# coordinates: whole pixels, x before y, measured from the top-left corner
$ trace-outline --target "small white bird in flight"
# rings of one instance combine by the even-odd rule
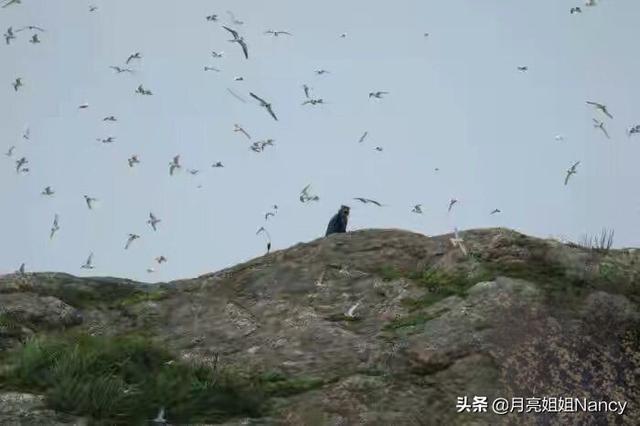
[[[305,95],[305,96],[308,100],[310,97],[310,92],[311,88],[306,84],[303,84],[302,87],[304,91]]]
[[[44,189],[41,193],[41,195],[50,196],[54,195],[55,193],[51,187],[52,186],[48,186],[44,188]]]
[[[218,19],[218,15],[216,14],[213,14],[206,16],[206,20],[212,22],[216,22]]]
[[[377,201],[371,199],[359,197],[356,197],[353,199],[361,202],[364,204],[373,204],[377,206],[382,207],[382,204]]]
[[[27,128],[24,132],[22,136],[22,138],[28,141],[30,140],[30,128]]]
[[[300,195],[299,198],[301,202],[305,203],[309,201],[319,201],[319,197],[316,195],[310,195],[309,191],[311,187],[311,183],[302,190]]]
[[[374,92],[370,92],[369,94],[369,98],[371,98],[382,99],[384,95],[388,94],[388,92],[384,91],[378,91]]]
[[[5,8],[9,6],[14,5],[21,4],[21,0],[9,0],[5,2],[5,4],[1,7],[4,8]]]
[[[501,210],[499,209],[495,209],[489,213],[491,214],[489,215],[495,215],[493,214],[501,213]]]
[[[246,59],[248,59],[248,47],[243,37],[238,34],[238,32],[226,26],[223,26],[224,29],[231,33],[234,38],[233,39],[228,41],[238,43],[241,47],[243,52]]]
[[[79,104],[78,109],[86,109],[90,106],[89,105],[88,103],[84,103],[80,105]]]
[[[133,234],[130,233],[127,240],[125,247],[125,249],[128,249],[134,240],[138,239],[141,237],[139,235]]]
[[[125,63],[128,65],[131,61],[135,59],[139,60],[142,59],[142,56],[140,52],[135,52],[128,57]]]
[[[522,72],[524,72],[528,71],[528,67],[526,66],[518,66],[517,69]]]
[[[604,114],[611,119],[613,119],[613,117],[609,112],[606,105],[601,104],[596,102],[588,101],[586,101],[587,104],[592,105],[595,109],[599,110]]]
[[[448,211],[449,212],[450,212],[452,208],[458,201],[457,199],[451,199],[449,204]]]
[[[117,120],[117,118],[115,116],[111,115],[109,116],[108,116],[104,118],[103,117],[103,121],[116,122]]]
[[[222,58],[224,56],[224,52],[222,51],[220,52],[212,51],[212,56],[215,58]]]
[[[412,212],[417,214],[421,214],[423,213],[422,208],[422,204],[418,204],[413,207]]]
[[[116,142],[115,141],[116,138],[112,136],[109,136],[109,137],[101,139],[102,138],[97,138],[96,140],[104,144]]]
[[[24,85],[21,78],[16,78],[16,79],[12,85],[14,89],[16,92]]]
[[[111,66],[108,68],[110,68],[117,72],[116,73],[120,74],[126,72],[131,73],[135,72],[133,70],[129,68],[125,68],[117,66]]]
[[[140,162],[138,155],[133,155],[127,160],[128,162],[129,167],[134,167],[135,164],[139,164]]]
[[[323,69],[318,69],[314,71],[317,75],[321,75],[330,73],[330,71]]]
[[[234,124],[234,132],[240,132],[246,136],[249,140],[251,140],[251,136],[248,134],[242,126],[238,124]]]
[[[217,162],[213,164],[212,163],[212,168],[223,168],[224,166],[222,162],[219,161]]]
[[[175,170],[181,168],[181,167],[180,163],[179,165],[180,155],[176,155],[173,159],[169,164],[169,172],[171,176],[173,175]]]
[[[360,138],[358,142],[361,143],[366,139],[368,135],[368,131],[365,131]]]
[[[161,219],[156,218],[156,216],[152,213],[150,211],[149,216],[149,220],[146,222],[154,229],[152,230],[157,231],[157,229],[156,225],[161,222]]]
[[[87,259],[83,265],[80,267],[83,269],[94,269],[94,266],[92,262],[93,258],[93,253],[90,253],[89,257]]]
[[[562,135],[556,135],[555,138],[556,141],[561,142],[565,140],[564,136]]]
[[[15,149],[15,146],[11,146],[5,154],[7,157],[11,157],[12,156]]]
[[[38,34],[33,34],[31,39],[28,41],[33,44],[37,44],[41,43],[40,38],[39,40]]]
[[[569,180],[572,175],[577,173],[576,169],[577,167],[580,163],[580,161],[578,161],[572,165],[567,171],[567,172],[564,183],[565,187],[567,185]]]
[[[25,263],[22,263],[19,268],[17,272],[18,273],[22,275],[26,274],[25,273]]]
[[[8,46],[11,42],[11,40],[13,40],[16,38],[12,27],[9,27],[4,35],[5,41]]]
[[[141,95],[148,96],[153,95],[153,94],[150,90],[146,89],[141,85],[139,85],[135,92],[136,93]]]
[[[54,219],[50,232],[50,239],[54,239],[53,238],[56,232],[60,229],[59,224],[59,218],[58,214],[55,214]]]
[[[640,125],[637,125],[630,127],[627,131],[628,136],[630,137],[635,134],[640,134]]]
[[[594,128],[599,128],[604,134],[609,140],[610,138],[610,137],[605,127],[604,126],[604,122],[598,120],[594,118],[593,120],[594,124]]]
[[[93,207],[93,203],[99,201],[95,198],[89,197],[88,195],[84,195],[84,198],[87,206],[90,211]]]
[[[209,71],[220,72],[220,70],[214,67],[208,66],[204,66],[204,71]]]
[[[254,93],[250,92],[250,96],[259,101],[260,105],[260,106],[264,107],[271,116],[272,117],[277,121],[278,120],[275,114],[272,109],[272,105],[256,95]]]
[[[346,317],[350,318],[354,318],[355,316],[355,310],[360,306],[361,302],[359,300],[355,305],[351,306],[345,314]]]
[[[16,172],[19,173],[22,171],[29,170],[27,167],[26,169],[22,166],[26,166],[24,165],[28,164],[28,159],[27,161],[26,157],[22,157],[16,161]]]
[[[161,255],[157,257],[156,256],[155,261],[159,264],[165,263],[167,262],[167,258],[165,256]]]
[[[281,34],[283,34],[291,36],[292,34],[286,31],[279,31],[269,30],[264,32],[266,33],[264,34],[269,34],[275,36],[273,37],[277,37]]]

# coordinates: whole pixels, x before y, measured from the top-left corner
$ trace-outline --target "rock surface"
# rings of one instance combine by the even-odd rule
[[[605,253],[526,236],[504,228],[462,231],[467,256],[450,242],[451,235],[432,237],[396,230],[368,230],[336,235],[288,248],[216,273],[150,287],[125,280],[76,277],[47,273],[0,278],[0,349],[15,348],[30,335],[72,329],[96,336],[142,332],[166,346],[180,359],[278,372],[294,377],[319,380],[324,384],[296,394],[276,398],[269,418],[242,420],[225,424],[352,425],[531,424],[640,424],[640,252],[615,250]],[[503,397],[571,397],[629,402],[625,413],[557,413],[525,414],[457,413],[456,399],[463,396]],[[38,397],[5,393],[0,396],[0,408],[7,407],[0,420],[20,425],[25,412],[40,416],[46,411]],[[59,424],[55,413],[48,413],[51,422],[31,424]]]

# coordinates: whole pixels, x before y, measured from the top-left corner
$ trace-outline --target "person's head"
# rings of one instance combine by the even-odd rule
[[[350,212],[350,207],[348,206],[342,205],[339,212],[340,212],[341,215],[345,217],[348,217]]]

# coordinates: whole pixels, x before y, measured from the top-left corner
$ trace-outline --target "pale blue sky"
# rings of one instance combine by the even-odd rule
[[[39,45],[29,44],[30,32],[20,32],[10,45],[0,44],[0,149],[16,146],[13,158],[0,157],[0,272],[11,272],[25,261],[28,271],[62,271],[80,275],[110,275],[152,282],[189,277],[223,268],[262,254],[266,243],[254,233],[263,224],[270,230],[275,250],[322,236],[328,221],[342,203],[353,207],[348,229],[401,228],[432,235],[470,228],[503,226],[541,237],[560,235],[576,240],[605,226],[616,229],[616,246],[637,246],[640,239],[640,201],[638,197],[640,135],[629,139],[624,130],[640,122],[640,59],[636,44],[640,37],[640,2],[633,0],[606,1],[575,16],[568,13],[577,1],[334,1],[190,1],[124,0],[94,1],[100,10],[89,14],[87,1],[23,0],[23,4],[0,10],[0,28],[38,25],[46,28]],[[220,25],[228,23],[227,9],[246,23],[236,27],[249,43],[248,61]],[[591,117],[604,118],[585,104],[586,99],[606,103],[615,119],[604,121],[613,139],[608,140],[592,126]],[[254,139],[274,138],[276,145],[259,154],[250,151],[248,140],[233,131],[234,122],[243,125]],[[121,65],[135,50],[144,54],[133,75],[113,73],[109,65]],[[280,120],[276,123],[247,95],[250,90],[271,101]],[[302,107],[304,82],[328,104]],[[310,182],[320,202],[301,205],[298,194]],[[168,176],[168,162],[178,153],[185,168],[175,176]],[[26,155],[32,172],[16,175],[14,160]],[[352,197],[370,197],[388,205],[382,209],[357,203]],[[150,210],[163,220],[155,234],[145,222]],[[55,213],[60,214],[60,232],[50,242],[49,231]],[[579,159],[578,173],[564,187],[565,170]],[[79,268],[92,250],[96,269],[88,272]],[[85,208],[83,193],[100,199],[92,212]],[[279,214],[265,223],[263,216],[272,204],[280,205]],[[147,98],[133,93],[139,83],[155,93]],[[123,249],[129,232],[141,235],[128,251]],[[390,91],[384,100],[369,100],[369,91]],[[130,170],[126,158],[137,153],[143,163]],[[269,29],[290,31],[294,37],[263,35]],[[248,100],[245,105],[226,93],[228,86]],[[57,192],[51,199],[39,194],[48,184]],[[95,139],[116,136],[116,143],[104,146]],[[16,94],[11,85],[18,76],[25,86]],[[449,215],[446,208],[452,196],[460,200]],[[416,203],[423,203],[424,215],[410,213]],[[153,258],[162,254],[170,261],[154,266]],[[218,13],[220,22],[206,22],[205,15]],[[210,50],[225,51],[222,59],[212,59]],[[20,138],[27,127],[32,130],[29,143]],[[101,122],[107,114],[119,117],[116,123]],[[219,67],[220,73],[202,71],[205,65]],[[366,129],[370,136],[360,145],[357,140]],[[199,176],[188,175],[186,168],[201,169]],[[224,169],[211,169],[210,164],[222,160]],[[331,74],[314,75],[317,68],[326,68]],[[76,109],[83,102],[91,104],[87,110]],[[495,207],[503,213],[488,216]],[[528,65],[526,74],[516,69]]]

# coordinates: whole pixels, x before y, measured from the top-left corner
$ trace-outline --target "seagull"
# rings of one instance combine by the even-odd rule
[[[640,134],[640,125],[630,127],[627,131],[629,137],[630,137],[635,134]]]
[[[88,103],[84,103],[84,104],[79,105],[78,109],[86,109],[90,106],[89,105]]]
[[[347,33],[342,33],[341,35],[340,33],[340,38],[345,38],[347,37]]]
[[[270,251],[271,247],[271,239],[270,235],[267,230],[263,227],[260,227],[256,233],[256,235],[263,233],[265,234],[267,241],[267,255]]]
[[[22,79],[20,78],[16,78],[15,82],[12,85],[15,91],[17,92],[19,89],[19,88],[23,86]]]
[[[607,131],[604,126],[604,122],[598,120],[594,118],[593,120],[594,124],[594,128],[598,128],[602,130],[602,131],[609,140],[610,138],[610,137]]]
[[[231,11],[227,11],[227,15],[228,14],[230,18],[232,23],[236,25],[243,25],[244,23],[244,22],[237,19]]]
[[[108,116],[104,118],[103,117],[103,121],[107,121],[116,122],[117,120],[117,118],[115,116],[111,115],[112,116]]]
[[[135,234],[132,234],[130,233],[127,240],[125,247],[125,249],[128,249],[133,241],[140,238],[140,236]]]
[[[572,7],[570,10],[570,14],[581,13],[582,13],[582,11],[580,7]]]
[[[95,199],[97,198],[93,198],[86,195],[84,195],[84,197],[86,204],[89,209],[93,209],[92,204],[93,203],[99,200]]]
[[[354,318],[355,316],[354,314],[356,309],[358,308],[361,303],[359,300],[355,305],[351,306],[345,314],[345,316],[350,318]]]
[[[422,208],[422,204],[418,204],[414,206],[412,210],[413,213],[421,214],[423,213]]]
[[[229,40],[229,42],[234,42],[239,44],[242,48],[245,58],[248,59],[248,48],[246,43],[243,37],[239,36],[239,34],[234,30],[226,26],[223,26],[224,29],[231,33],[234,38],[233,40]]]
[[[248,139],[251,139],[251,136],[238,124],[234,124],[234,132],[240,132],[245,135]]]
[[[21,0],[9,0],[1,7],[4,8],[5,8],[12,5],[17,4],[21,4]]]
[[[451,199],[449,204],[448,211],[449,212],[450,212],[454,204],[455,204],[459,201],[456,199]]]
[[[303,106],[309,104],[314,105],[314,106],[318,104],[324,104],[324,100],[321,98],[319,99],[309,99],[302,103]]]
[[[23,136],[22,134],[23,139],[28,140],[30,140],[30,130],[28,127],[23,134]]]
[[[59,217],[58,214],[55,214],[54,219],[50,233],[50,239],[52,239],[57,231],[60,229],[58,221],[59,221]]]
[[[319,197],[316,195],[313,196],[309,195],[309,191],[311,187],[311,183],[302,190],[300,195],[299,197],[300,201],[304,203],[310,201],[319,201]]]
[[[556,141],[561,142],[565,140],[564,136],[562,135],[556,135],[555,138]]]
[[[269,30],[264,32],[266,33],[264,34],[270,34],[274,36],[275,37],[280,36],[278,35],[283,34],[291,36],[292,34],[286,31],[277,31]]]
[[[246,103],[246,100],[234,92],[229,88],[227,88],[227,91],[233,96],[240,101],[244,103]]]
[[[129,158],[127,159],[129,167],[133,167],[135,164],[139,164],[140,162],[137,155],[133,155]]]
[[[373,204],[381,207],[382,205],[382,204],[374,200],[365,198],[357,197],[353,199],[361,202],[365,204],[371,203]]]
[[[426,37],[424,38],[429,37],[429,33],[424,33],[423,36]]]
[[[304,84],[303,83],[302,87],[304,91],[305,95],[305,96],[308,100],[310,97],[310,92],[311,88],[308,85]]]
[[[112,143],[115,142],[115,137],[110,136],[108,137],[103,139],[97,138],[96,140],[104,144],[108,143]]]
[[[572,165],[570,169],[567,170],[567,175],[566,175],[564,183],[565,185],[566,186],[571,176],[572,175],[577,173],[576,168],[580,163],[580,161],[578,161]]]
[[[155,271],[155,269],[153,268],[147,268],[146,271],[148,273],[154,273]]]
[[[117,66],[110,66],[109,68],[113,69],[118,74],[126,72],[133,73],[133,70],[129,68],[124,68]]]
[[[272,105],[256,95],[250,91],[249,95],[260,102],[260,106],[264,107],[269,113],[276,121],[278,120],[275,114],[272,109]]]
[[[358,142],[361,143],[366,139],[368,135],[368,131],[365,131],[360,138]]]
[[[220,70],[214,67],[204,66],[204,71],[211,71],[220,72]]]
[[[150,224],[154,231],[157,231],[156,225],[162,220],[158,219],[157,219],[153,213],[149,213],[149,219],[146,223]]]
[[[145,88],[141,85],[139,85],[135,92],[135,93],[148,96],[153,94],[150,90],[144,89]]]
[[[224,166],[222,162],[219,161],[215,163],[210,167],[215,168],[223,168]]]
[[[92,264],[93,254],[91,252],[89,256],[83,265],[80,267],[83,269],[94,269],[94,265]]]
[[[382,152],[383,150],[383,148],[379,146],[375,147],[375,150],[379,152]]]
[[[93,12],[99,9],[98,8],[98,7],[94,5],[90,5],[89,8],[89,12]]]
[[[54,195],[55,193],[56,192],[52,190],[51,186],[48,186],[44,188],[44,189],[41,193],[41,195],[50,196]]]
[[[212,56],[215,58],[222,58],[224,54],[224,52],[219,52],[219,53],[215,51],[212,51]]]
[[[179,163],[180,155],[176,155],[173,159],[172,162],[169,163],[169,169],[170,175],[173,175],[175,169],[180,169],[181,167],[181,165]]]
[[[41,41],[39,39],[38,34],[33,34],[31,39],[29,41],[30,43],[35,44],[41,43]]]
[[[269,218],[270,217],[274,217],[275,215],[275,213],[271,212],[267,212],[265,215],[265,220],[266,222]]]
[[[238,77],[234,77],[234,81],[244,81],[244,78],[240,76],[236,76]]]
[[[16,32],[24,31],[25,30],[36,31],[45,32],[45,30],[39,26],[29,25],[16,30]]]
[[[199,170],[195,169],[188,169],[187,172],[194,176],[198,174],[199,172]]]
[[[206,20],[208,21],[215,22],[218,20],[218,16],[217,14],[214,14],[206,16]]]
[[[163,255],[156,257],[155,260],[158,264],[162,264],[164,261],[165,263],[167,262],[167,258],[164,256]]]
[[[378,91],[376,92],[370,92],[369,94],[369,98],[373,98],[382,99],[383,95],[389,94],[387,93],[389,92],[382,91]]]
[[[22,167],[28,163],[28,160],[25,158],[27,157],[23,157],[16,161],[16,172],[19,173],[22,169]],[[27,168],[26,170],[28,170]]]
[[[597,4],[596,0],[586,0],[585,5],[585,6],[590,7],[596,6]]]
[[[611,119],[613,119],[612,115],[608,112],[607,107],[608,106],[599,103],[590,101],[586,101],[587,104],[594,106],[594,108],[598,109],[599,110]]]
[[[517,69],[522,72],[526,72],[528,69],[528,67],[526,66],[518,66]]]
[[[14,34],[13,29],[12,27],[9,27],[4,35],[6,44],[9,45],[11,41],[12,40],[16,38]]]
[[[15,146],[11,146],[5,154],[7,157],[11,157],[13,154],[14,149],[15,151]]]
[[[156,418],[152,420],[154,423],[161,424],[166,424],[167,422],[165,418],[165,410],[163,406],[159,411]]]
[[[133,59],[142,59],[141,53],[140,52],[136,52],[132,54],[127,58],[126,62],[127,66]]]
[[[493,209],[495,210],[491,211],[490,215],[495,215],[493,214],[501,213],[501,210],[499,209]]]
[[[464,256],[467,256],[467,250],[465,246],[464,245],[464,240],[459,236],[458,229],[454,227],[454,238],[451,238],[450,241],[454,247],[459,247],[462,252]]]
[[[317,75],[321,75],[325,74],[330,73],[328,70],[322,69],[318,69],[314,71]]]

